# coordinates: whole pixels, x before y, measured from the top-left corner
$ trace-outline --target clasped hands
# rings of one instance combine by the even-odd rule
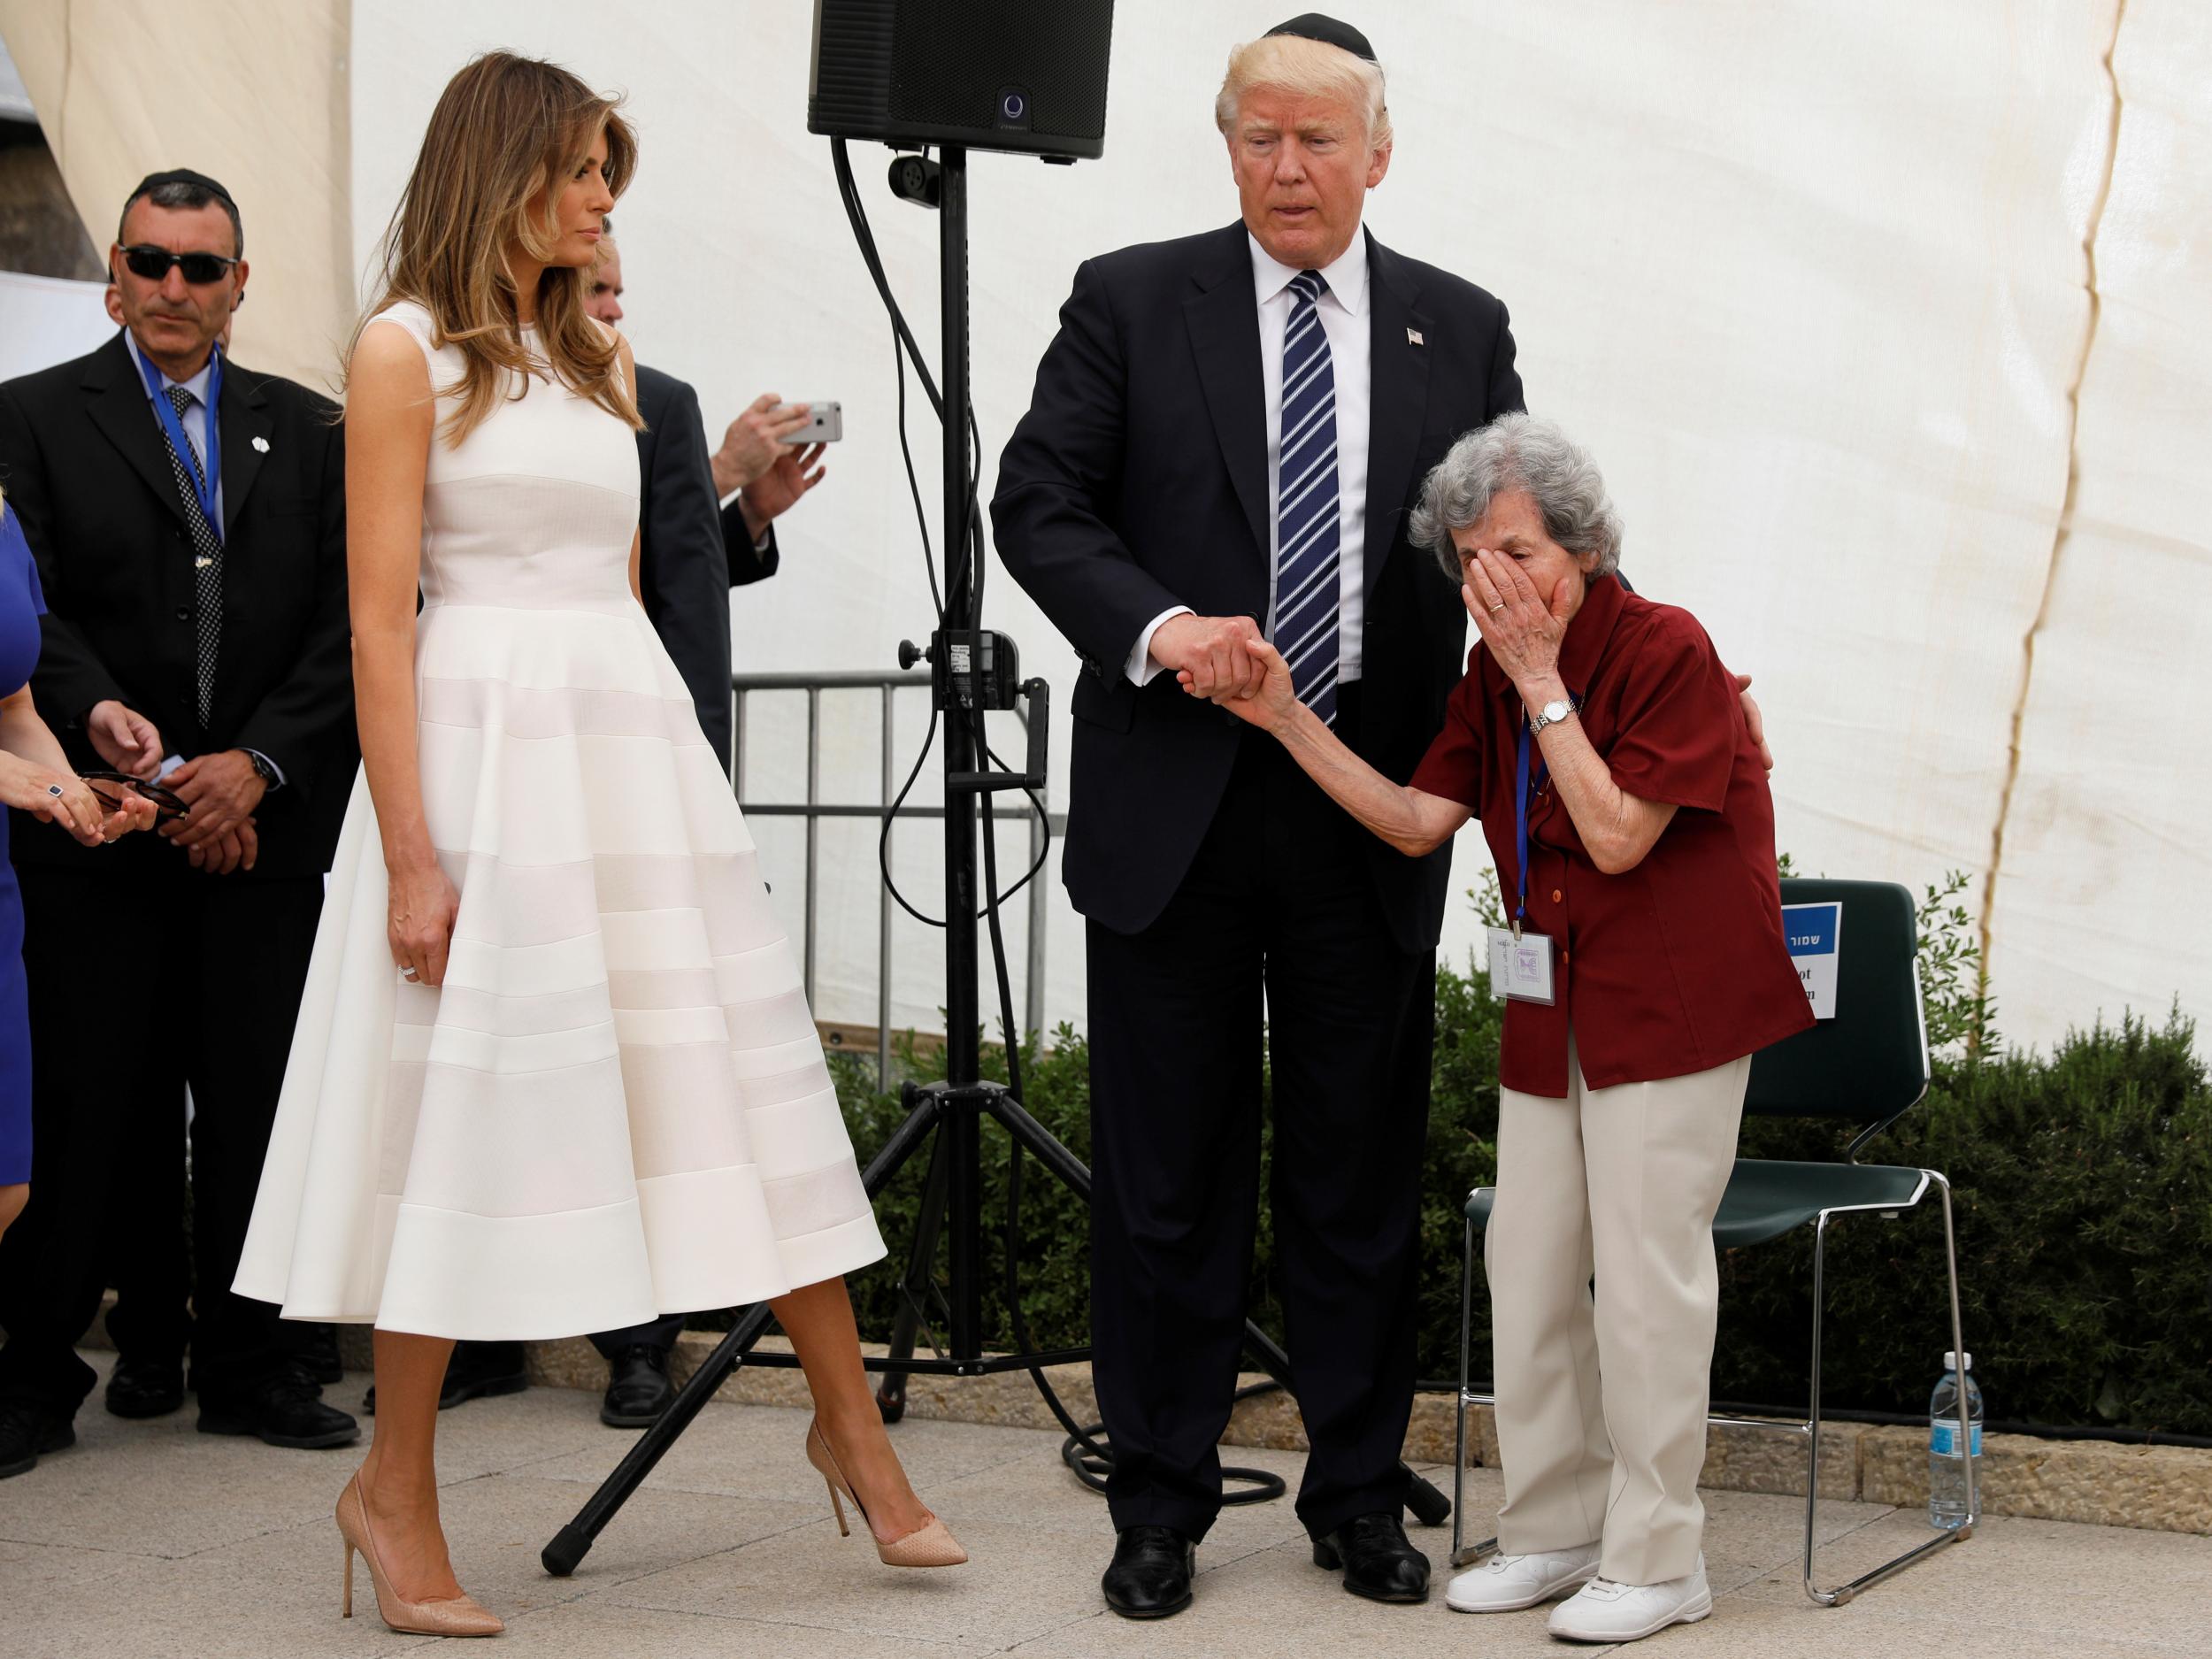
[[[114,811],[106,811],[88,784],[71,771],[50,767],[9,751],[0,750],[0,805],[25,810],[39,820],[56,824],[85,846],[99,846],[133,830],[152,827],[157,811],[154,803],[132,795]]]
[[[1288,665],[1249,617],[1205,618],[1186,615],[1164,622],[1154,634],[1150,652],[1164,666],[1176,669],[1178,682],[1189,695],[1208,699],[1251,724],[1279,733],[1300,707]],[[1563,582],[1548,606],[1538,597],[1528,578],[1509,560],[1486,549],[1470,566],[1471,583],[1461,589],[1463,602],[1494,657],[1517,685],[1530,688],[1556,677],[1556,660],[1574,596]]]
[[[257,826],[254,815],[267,787],[243,749],[229,749],[196,757],[171,771],[161,781],[191,808],[189,816],[162,825],[156,833],[184,852],[192,867],[221,875],[252,867],[257,859]],[[87,730],[96,750],[111,768],[150,781],[157,776],[164,751],[159,733],[151,722],[118,700],[96,703],[87,718]]]
[[[1178,682],[1188,695],[1211,701],[1249,723],[1279,734],[1301,708],[1287,665],[1249,617],[1211,618],[1184,615],[1170,618],[1156,630],[1150,647],[1152,657],[1177,673]],[[1577,597],[1564,578],[1547,602],[1515,560],[1486,548],[1478,550],[1469,563],[1461,597],[1486,647],[1509,680],[1540,703],[1549,699],[1557,680],[1557,660]],[[1764,736],[1762,710],[1749,693],[1750,675],[1732,673],[1751,738],[1769,774],[1775,762]]]

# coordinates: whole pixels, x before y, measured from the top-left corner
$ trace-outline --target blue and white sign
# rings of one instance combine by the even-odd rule
[[[1839,902],[1784,906],[1781,910],[1786,945],[1816,1020],[1835,1018],[1841,917]]]

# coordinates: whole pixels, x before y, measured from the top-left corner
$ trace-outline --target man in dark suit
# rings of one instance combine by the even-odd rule
[[[35,686],[73,763],[159,781],[190,813],[95,862],[67,839],[25,819],[14,826],[30,976],[39,1183],[27,1212],[0,1246],[0,1434],[58,1449],[95,1374],[73,1355],[119,1258],[177,1248],[183,1188],[183,1105],[190,1088],[195,1296],[189,1336],[203,1432],[257,1435],[273,1445],[324,1448],[357,1438],[353,1418],[321,1403],[269,1308],[230,1291],[258,1181],[335,840],[356,769],[345,579],[342,442],[334,407],[294,383],[235,365],[216,344],[247,287],[240,217],[227,190],[200,174],[154,174],[130,196],[109,258],[126,328],[88,357],[0,386],[0,472],[35,555],[50,605]],[[110,1402],[122,1415],[152,1415],[181,1403],[184,1329],[116,1330],[120,1362]]]
[[[1425,1598],[1428,1563],[1403,1535],[1402,1445],[1413,1392],[1418,1184],[1432,1053],[1434,956],[1447,892],[1448,849],[1417,862],[1387,849],[1205,695],[1256,682],[1243,641],[1264,634],[1291,660],[1300,695],[1386,776],[1409,778],[1463,669],[1464,615],[1457,592],[1405,537],[1405,515],[1424,475],[1457,435],[1523,403],[1505,306],[1479,287],[1384,247],[1360,223],[1392,154],[1380,71],[1363,36],[1334,19],[1307,15],[1235,51],[1217,111],[1241,197],[1242,222],[1197,236],[1124,250],[1084,264],[1000,470],[993,520],[1004,564],[1085,658],[1076,691],[1065,883],[1087,925],[1093,1110],[1094,1371],[1115,1456],[1108,1494],[1119,1540],[1102,1587],[1115,1611],[1155,1617],[1188,1604],[1194,1550],[1221,1502],[1217,1444],[1233,1404],[1256,1219],[1263,1031],[1271,1056],[1275,1224],[1293,1379],[1312,1450],[1297,1505],[1320,1564],[1344,1569],[1346,1588],[1386,1601]]]

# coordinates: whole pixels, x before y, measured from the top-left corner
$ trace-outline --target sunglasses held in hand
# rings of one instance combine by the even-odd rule
[[[104,783],[122,785],[157,805],[157,826],[188,818],[190,808],[180,795],[161,785],[117,771],[93,768],[78,774],[109,812],[119,811],[125,804],[120,797],[98,786]]]
[[[134,245],[121,249],[124,263],[134,274],[149,280],[162,281],[173,265],[180,269],[188,284],[206,285],[215,283],[239,263],[237,259],[207,252],[178,253],[149,245]]]

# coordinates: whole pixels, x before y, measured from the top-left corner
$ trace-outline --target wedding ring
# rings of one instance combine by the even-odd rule
[[[1496,614],[1509,609],[1505,603],[1501,603],[1491,607],[1491,614]]]
[[[402,969],[403,977],[410,982],[417,982],[419,979],[419,974],[416,969],[411,966]]]

